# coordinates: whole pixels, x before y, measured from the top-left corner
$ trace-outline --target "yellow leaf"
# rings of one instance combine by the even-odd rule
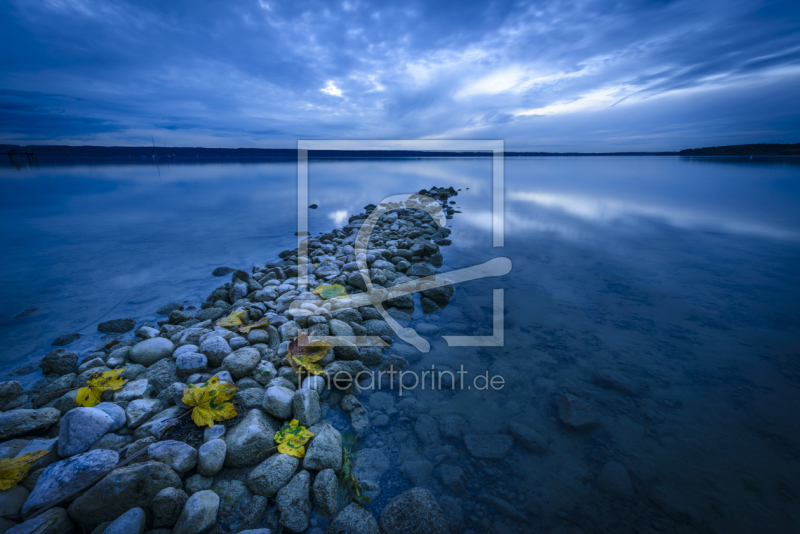
[[[104,391],[118,391],[128,381],[121,376],[125,369],[121,368],[100,373],[93,373],[87,382],[87,386],[79,389],[76,398],[76,403],[82,407],[92,407],[102,402],[101,398]]]
[[[338,298],[346,298],[350,296],[346,292],[345,287],[339,284],[321,284],[311,291],[313,294],[318,295],[325,299]]]
[[[229,400],[235,395],[238,390],[234,385],[226,382],[220,383],[219,378],[215,376],[202,385],[189,385],[184,392],[182,400],[186,405],[192,408],[192,419],[197,426],[213,426],[215,422],[229,419],[237,415],[235,407]]]
[[[308,335],[302,334],[290,342],[286,357],[289,361],[293,369],[300,367],[306,369],[310,374],[319,375],[323,373],[322,367],[315,362],[321,360],[332,346],[321,341],[308,342]]]
[[[14,486],[26,476],[31,466],[38,460],[49,453],[51,451],[45,450],[40,450],[12,458],[0,460],[0,490],[7,490]]]
[[[221,327],[230,328],[234,328],[239,326],[243,324],[242,318],[245,314],[245,311],[234,311],[236,312],[231,312],[229,316],[223,318],[217,321],[216,325]]]
[[[239,332],[244,333],[249,333],[252,329],[259,328],[263,327],[269,324],[270,320],[267,318],[263,318],[248,325],[239,327]]]
[[[274,441],[279,444],[277,449],[281,453],[287,454],[299,458],[305,457],[305,451],[304,444],[310,440],[315,435],[300,425],[298,419],[293,419],[289,424],[284,426],[275,434]]]

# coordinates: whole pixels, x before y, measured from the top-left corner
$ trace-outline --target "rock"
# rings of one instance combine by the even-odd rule
[[[479,496],[479,500],[483,501],[493,507],[497,512],[506,517],[515,521],[523,523],[528,523],[527,517],[520,511],[516,509],[513,505],[498,497],[491,495],[484,494]]]
[[[261,408],[264,397],[265,390],[259,387],[257,388],[250,388],[242,390],[242,388],[236,393],[234,401],[238,400],[246,409]]]
[[[210,490],[204,490],[193,494],[187,501],[172,531],[172,534],[206,534],[212,530],[215,524],[220,500],[218,495]]]
[[[133,346],[128,358],[132,362],[146,366],[150,366],[161,360],[170,356],[174,350],[174,346],[172,342],[165,338],[156,338],[145,340]]]
[[[131,444],[132,440],[131,436],[121,436],[116,434],[110,433],[101,438],[90,447],[90,451],[95,450],[111,450],[119,453],[121,451],[126,447]]]
[[[254,329],[249,332],[247,336],[247,340],[249,344],[253,345],[261,343],[266,345],[269,341],[269,334],[267,331],[260,329]]]
[[[368,320],[363,323],[364,328],[366,329],[367,335],[372,336],[386,336],[393,337],[395,333],[391,326],[383,320]]]
[[[418,262],[413,264],[406,272],[406,276],[415,276],[422,277],[431,276],[436,274],[436,270],[429,263],[425,262]]]
[[[57,349],[47,354],[42,360],[39,365],[45,375],[52,374],[64,375],[73,372],[77,366],[78,356],[75,352],[69,352],[64,349]]]
[[[36,517],[22,523],[7,530],[5,534],[71,534],[74,530],[74,526],[65,509],[56,507],[49,510]]]
[[[106,363],[103,359],[98,357],[87,361],[85,360],[77,369],[77,374],[81,374],[90,369],[98,367],[106,367]]]
[[[135,429],[147,422],[154,416],[167,408],[165,403],[157,399],[138,399],[129,403],[125,411],[125,415],[128,427],[132,429]]]
[[[96,408],[78,407],[68,412],[62,419],[58,439],[58,453],[62,458],[85,452],[98,440],[116,426],[114,420],[102,410]]]
[[[217,368],[221,366],[224,359],[227,356],[232,352],[228,342],[220,336],[211,336],[200,344],[199,352],[207,357],[209,365],[213,368]]]
[[[110,368],[116,368],[122,365],[126,362],[128,357],[130,353],[130,346],[126,346],[111,352],[106,361],[106,365]]]
[[[269,414],[279,419],[284,420],[290,419],[292,415],[294,392],[288,388],[277,386],[272,386],[267,389],[264,395],[262,404],[265,411]]]
[[[172,384],[180,381],[176,369],[175,361],[171,358],[165,358],[150,366],[147,370],[144,375],[157,391],[163,390]]]
[[[3,532],[18,524],[15,522],[1,517],[5,515],[15,515],[19,513],[23,505],[28,497],[30,492],[24,487],[17,485],[6,490],[0,491],[0,532]]]
[[[244,482],[237,480],[219,480],[214,483],[212,489],[220,498],[220,504],[217,516],[218,524],[226,525],[232,532],[239,532],[244,529],[256,527],[265,515],[268,505],[268,498],[251,494]]]
[[[467,425],[463,416],[456,414],[445,414],[440,417],[439,422],[439,429],[443,437],[447,439],[461,439],[462,436]]]
[[[184,308],[183,304],[179,302],[173,302],[164,305],[157,309],[156,313],[160,315],[168,315],[172,312],[178,310],[182,311]]]
[[[190,496],[197,492],[211,489],[214,481],[213,477],[207,477],[197,474],[195,474],[187,479],[185,485],[185,491]]]
[[[154,498],[152,504],[153,528],[161,528],[165,527],[170,528],[176,523],[189,497],[182,489],[171,487],[167,487],[158,492]]]
[[[50,382],[46,387],[41,390],[41,394],[33,398],[34,405],[38,407],[43,406],[50,402],[57,400],[63,394],[65,389],[71,388],[72,383],[76,376],[74,373],[69,373]]]
[[[338,341],[338,345],[333,347],[333,351],[336,358],[340,360],[360,360],[360,353],[358,347],[354,344],[342,339]]]
[[[629,379],[626,375],[619,371],[611,369],[604,369],[596,372],[594,376],[595,382],[602,387],[617,390],[632,396],[638,395],[641,387],[636,383]]]
[[[597,486],[604,492],[618,499],[628,501],[633,501],[635,496],[629,473],[626,467],[620,463],[615,461],[609,461],[603,467],[597,479]]]
[[[227,449],[226,442],[221,439],[213,439],[200,446],[198,453],[198,473],[204,476],[212,477],[218,473],[222,468],[224,464]]]
[[[126,423],[126,417],[124,409],[116,404],[108,402],[103,402],[93,407],[102,411],[112,418],[114,424],[110,431],[115,432],[121,429]]]
[[[465,446],[472,456],[478,459],[485,460],[501,460],[507,456],[512,449],[514,440],[510,435],[466,435],[464,438]]]
[[[0,410],[5,409],[7,405],[12,404],[23,396],[23,389],[19,381],[6,381],[4,382],[0,382]]]
[[[327,532],[331,534],[380,534],[380,530],[378,525],[372,515],[361,506],[355,503],[351,503],[335,517],[329,526]]]
[[[235,269],[228,267],[217,267],[212,271],[212,275],[216,277],[220,277],[234,272],[236,270]]]
[[[389,468],[391,464],[388,458],[383,451],[377,448],[365,448],[358,451],[353,472],[355,475],[363,481],[370,481],[377,485],[377,482]]]
[[[341,471],[342,463],[342,439],[340,434],[337,430],[330,426],[325,426],[318,431],[314,428],[309,429],[315,435],[307,449],[306,454],[303,460],[303,468],[318,471],[330,468],[337,472]]]
[[[272,497],[291,480],[299,464],[299,459],[287,454],[275,454],[260,464],[249,473],[247,480],[248,486],[253,493],[266,497]]]
[[[261,359],[260,353],[257,349],[250,347],[243,347],[233,352],[224,358],[222,365],[224,369],[229,371],[232,377],[237,380],[243,378],[252,372],[257,366]]]
[[[444,486],[454,493],[459,493],[465,491],[465,484],[463,478],[464,474],[464,470],[460,467],[447,464],[442,464],[440,470],[442,485]]]
[[[205,373],[208,369],[208,361],[205,355],[199,353],[189,352],[180,354],[175,360],[176,368],[176,372],[179,377],[187,377],[192,374],[197,373]]]
[[[220,424],[216,424],[210,427],[209,427],[204,430],[204,442],[210,441],[214,439],[221,439],[226,433],[226,427]]]
[[[437,304],[442,305],[448,304],[454,293],[455,289],[451,286],[443,286],[423,291],[422,290],[421,295]]]
[[[141,379],[129,382],[124,385],[123,388],[115,393],[114,400],[128,402],[138,399],[155,396],[155,389],[147,379]]]
[[[104,471],[113,468],[119,461],[118,453],[108,450],[95,450],[74,456],[57,462],[47,467],[39,477],[35,487],[21,511],[22,517],[27,517],[56,500],[65,497],[76,489],[87,483]]]
[[[381,513],[380,527],[385,534],[448,534],[449,530],[439,507],[432,495],[429,491],[421,488],[414,488],[396,497],[385,507]]]
[[[281,521],[283,525],[289,532],[300,533],[304,532],[309,526],[308,516],[312,508],[311,502],[309,497],[310,485],[310,474],[303,470],[293,477],[291,481],[279,491],[276,498],[277,506],[281,513]]]
[[[334,318],[330,320],[329,325],[330,331],[333,336],[351,337],[355,336],[354,332],[351,326],[345,322]]]
[[[134,329],[135,321],[129,318],[123,319],[115,319],[98,324],[98,331],[104,333],[125,333]]]
[[[563,423],[573,428],[580,429],[590,428],[597,425],[599,422],[593,409],[587,402],[571,394],[568,393],[561,396],[558,402],[559,416]]]
[[[319,395],[316,391],[307,389],[301,389],[294,393],[292,400],[293,417],[298,420],[299,424],[306,427],[310,427],[320,421],[322,417],[322,413],[320,404]]]
[[[156,442],[148,447],[148,454],[151,460],[159,461],[168,465],[180,475],[182,475],[196,466],[198,453],[193,447],[183,442],[171,440]]]
[[[336,512],[337,506],[337,495],[339,484],[338,479],[333,469],[325,469],[316,475],[312,488],[312,492],[314,499],[319,505],[316,513],[326,516],[331,516]]]
[[[103,534],[143,534],[146,527],[146,519],[144,511],[141,508],[137,507],[129,510],[116,519],[104,530]]]
[[[166,487],[181,488],[181,478],[168,466],[160,462],[149,461],[141,463],[135,463],[115,470],[71,503],[69,513],[75,520],[91,528],[105,521],[112,521],[121,515],[124,511],[137,507],[148,510],[157,494]]]
[[[547,442],[543,436],[533,429],[527,426],[517,422],[510,422],[508,425],[508,431],[516,440],[521,445],[526,449],[534,453],[539,454],[547,452],[549,448]]]
[[[225,315],[224,309],[217,307],[212,307],[198,312],[195,318],[200,321],[204,321],[208,320],[215,321]]]
[[[428,415],[422,414],[417,419],[414,429],[415,433],[422,444],[426,446],[440,443],[439,426],[434,418]]]
[[[253,409],[232,429],[228,433],[226,438],[227,452],[225,460],[225,467],[246,467],[260,462],[259,454],[274,446],[274,435],[279,429],[277,424],[257,409]]]
[[[401,466],[400,469],[401,474],[414,486],[419,486],[425,483],[430,477],[433,471],[433,464],[426,460],[413,460],[404,462]]]
[[[272,362],[267,362],[261,361],[252,372],[253,377],[260,385],[266,385],[270,381],[278,376],[278,373]]]
[[[158,438],[163,430],[172,423],[175,418],[181,416],[187,409],[177,406],[172,406],[153,416],[152,418],[135,430],[134,437],[139,440],[148,436]]]

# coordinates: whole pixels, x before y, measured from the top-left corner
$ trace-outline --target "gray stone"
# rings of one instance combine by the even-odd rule
[[[431,493],[427,490],[420,488],[413,488],[396,497],[385,507],[381,513],[380,527],[385,534],[449,534],[449,530],[439,507]]]
[[[462,415],[454,414],[445,414],[440,417],[439,422],[439,429],[443,437],[447,439],[461,439],[462,436],[466,427],[466,422]]]
[[[354,337],[355,335],[353,330],[348,323],[337,319],[331,319],[329,323],[330,332],[334,336],[350,337]]]
[[[512,449],[514,440],[510,435],[466,435],[464,438],[465,446],[472,456],[478,459],[485,460],[501,460],[507,456]]]
[[[195,373],[205,373],[208,369],[208,361],[206,356],[202,354],[194,352],[185,352],[176,357],[175,361],[176,367],[176,372],[179,377],[186,377]]]
[[[7,405],[11,404],[23,395],[23,388],[19,381],[5,381],[0,383],[0,410],[5,410]]]
[[[274,378],[278,376],[277,370],[272,362],[261,361],[252,372],[253,377],[260,385],[265,385]]]
[[[117,401],[124,401],[128,402],[139,399],[151,397],[155,395],[155,389],[146,378],[126,383],[123,388],[115,393],[114,400]]]
[[[172,487],[168,487],[161,490],[154,498],[152,503],[153,525],[154,528],[161,528],[165,527],[170,528],[176,523],[189,497],[182,489]]]
[[[635,496],[629,473],[626,467],[620,463],[615,461],[609,461],[603,466],[597,479],[597,486],[604,492],[618,499],[628,501],[633,501]]]
[[[426,290],[420,292],[423,296],[440,305],[447,305],[454,294],[455,290],[452,286],[444,286]]]
[[[260,464],[250,472],[247,479],[247,483],[251,491],[256,494],[266,497],[272,497],[291,480],[299,464],[299,459],[287,454],[275,454]]]
[[[134,329],[135,321],[129,318],[125,318],[123,319],[115,319],[98,324],[98,331],[104,333],[125,333]]]
[[[365,448],[358,451],[353,472],[355,475],[363,480],[367,480],[377,482],[390,467],[391,463],[385,453],[381,450],[377,448]]]
[[[171,358],[165,358],[150,366],[147,370],[144,375],[153,386],[157,392],[166,388],[172,384],[180,381],[176,371],[176,366],[175,361]]]
[[[155,415],[148,421],[135,430],[134,437],[138,440],[149,436],[159,438],[162,431],[173,422],[175,418],[184,414],[186,410],[177,406],[173,406]]]
[[[313,427],[308,429],[316,435],[307,447],[306,454],[303,460],[303,468],[318,471],[330,468],[337,472],[341,471],[342,463],[342,439],[340,433],[330,425],[322,427],[319,431]]]
[[[272,421],[258,409],[253,409],[232,429],[228,433],[226,438],[227,450],[225,462],[225,467],[245,467],[256,464],[263,459],[262,453],[274,446],[274,436],[278,429],[276,423]]]
[[[414,486],[419,486],[425,483],[430,477],[433,471],[433,464],[426,460],[411,460],[403,463],[400,468],[401,474]]]
[[[307,389],[301,389],[294,393],[292,401],[293,417],[298,420],[299,424],[306,427],[310,427],[320,421],[322,414],[318,392]]]
[[[58,421],[61,415],[59,410],[52,408],[43,408],[38,410],[28,409],[16,409],[0,413],[0,439],[5,440],[15,436],[22,435],[39,430],[47,429]]]
[[[286,420],[291,418],[292,414],[292,407],[294,392],[288,388],[272,386],[268,388],[265,393],[263,399],[263,408],[269,414],[279,419]]]
[[[517,422],[510,422],[508,425],[508,432],[526,449],[537,454],[541,454],[548,451],[548,447],[547,442],[543,436],[533,429],[527,426]]]
[[[301,533],[307,529],[309,524],[308,517],[312,507],[309,496],[310,488],[310,474],[304,470],[296,474],[288,484],[278,491],[276,499],[277,505],[281,513],[281,522],[288,532]]]
[[[114,420],[103,411],[96,408],[79,407],[69,411],[62,419],[58,439],[58,453],[62,458],[85,452],[98,440],[116,426]]]
[[[216,424],[210,427],[209,427],[204,430],[204,442],[210,441],[214,439],[220,439],[225,436],[226,430],[225,426],[218,424]]]
[[[342,339],[337,341],[340,343],[333,347],[333,351],[336,358],[340,360],[360,360],[360,353],[358,347],[353,343]]]
[[[561,396],[558,401],[559,417],[563,423],[573,428],[580,429],[590,428],[597,425],[599,422],[595,413],[591,406],[585,401],[571,394],[568,393]]]
[[[121,436],[116,434],[110,433],[101,438],[90,447],[90,451],[103,449],[119,452],[132,443],[132,438],[129,436]]]
[[[216,335],[208,338],[200,344],[199,352],[206,356],[211,367],[212,368],[216,368],[221,366],[224,358],[232,352],[228,342],[220,336]]]
[[[125,411],[125,415],[128,427],[132,429],[135,429],[147,422],[154,416],[167,408],[165,403],[157,399],[138,399],[129,403]]]
[[[58,399],[62,395],[64,390],[70,388],[76,376],[74,373],[69,373],[50,382],[45,388],[41,390],[41,394],[36,396],[32,399],[35,406],[40,407]]]
[[[188,478],[185,483],[185,491],[189,496],[200,491],[211,489],[214,481],[213,477],[206,477],[199,474],[195,474]]]
[[[112,418],[114,424],[110,431],[115,432],[121,429],[126,423],[126,418],[125,411],[123,408],[116,404],[108,402],[103,402],[93,407],[102,411]]]
[[[239,480],[218,480],[213,484],[212,489],[220,498],[220,504],[217,516],[217,521],[227,526],[234,532],[239,532],[243,529],[255,527],[260,523],[266,512],[268,505],[268,498],[251,494],[245,483]]]
[[[389,324],[383,320],[368,320],[363,323],[364,328],[366,329],[367,335],[372,336],[387,336],[392,337],[396,334]]]
[[[195,448],[183,442],[171,440],[156,442],[148,447],[148,454],[151,460],[159,461],[168,465],[180,475],[182,475],[188,471],[196,467],[198,454]]]
[[[109,450],[96,450],[73,456],[55,463],[46,468],[39,477],[35,487],[21,511],[21,515],[26,518],[45,506],[66,496],[90,481],[101,473],[114,467],[119,461],[119,453]]]
[[[257,388],[251,388],[238,391],[235,396],[235,400],[237,400],[247,409],[260,408],[264,398],[265,390],[259,387]]]
[[[254,329],[249,332],[247,336],[247,340],[251,345],[260,344],[269,344],[269,334],[267,331],[260,329]]]
[[[429,263],[425,262],[418,262],[413,264],[406,272],[406,276],[413,276],[424,277],[433,275],[437,272]]]
[[[115,520],[104,530],[103,534],[143,534],[146,527],[146,518],[144,510],[138,507],[129,510]]]
[[[236,350],[224,358],[222,366],[225,370],[229,371],[232,377],[237,380],[243,378],[252,372],[257,366],[261,359],[260,353],[257,349],[250,347],[244,347]]]
[[[90,369],[98,367],[106,367],[106,363],[103,359],[98,357],[84,362],[77,368],[77,374],[80,374]]]
[[[73,372],[77,366],[78,356],[75,352],[69,352],[64,349],[56,349],[47,354],[42,360],[39,365],[44,375],[53,374],[64,375]]]
[[[138,507],[148,510],[156,494],[166,487],[181,487],[180,477],[168,466],[160,462],[150,461],[142,463],[135,463],[115,470],[72,502],[69,508],[69,513],[72,518],[90,528],[106,521],[112,521],[131,508]]]
[[[6,534],[71,534],[74,530],[74,526],[65,509],[56,507],[44,512],[38,516],[13,527],[6,531]]]
[[[227,450],[226,442],[221,439],[213,439],[200,446],[198,453],[198,473],[204,476],[212,477],[218,473],[223,467]]]
[[[215,524],[220,501],[219,496],[211,490],[205,490],[196,493],[189,497],[172,531],[172,534],[206,534],[212,530]]]
[[[150,366],[164,358],[170,357],[174,349],[173,343],[169,340],[165,338],[156,338],[145,340],[133,346],[128,357],[130,361],[141,365]]]
[[[199,347],[195,344],[185,344],[187,345],[182,345],[176,348],[173,352],[172,357],[177,360],[178,356],[182,354],[189,353],[198,353]]]
[[[351,503],[335,517],[328,528],[328,532],[332,534],[380,534],[380,530],[378,524],[371,514],[361,506],[355,503]]]
[[[325,469],[316,475],[312,488],[312,494],[318,505],[317,513],[326,516],[331,516],[336,512],[337,506],[337,495],[339,484],[338,479],[333,469]]]

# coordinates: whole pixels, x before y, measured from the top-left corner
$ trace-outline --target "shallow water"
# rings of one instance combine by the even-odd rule
[[[468,421],[468,434],[504,434],[509,421],[524,422],[549,440],[549,453],[536,455],[518,446],[501,462],[473,461],[460,440],[442,440],[448,448],[422,446],[414,432],[415,409],[405,400],[389,426],[373,429],[362,446],[381,449],[392,465],[380,478],[381,495],[369,507],[376,514],[390,497],[413,486],[402,474],[402,464],[424,459],[465,469],[466,492],[453,492],[440,484],[441,464],[422,484],[436,495],[460,498],[464,531],[568,532],[577,527],[586,532],[792,532],[800,520],[800,241],[800,168],[793,159],[739,158],[584,157],[515,159],[506,161],[505,247],[491,247],[491,162],[480,159],[311,161],[310,200],[321,207],[310,212],[311,233],[330,230],[384,197],[439,185],[462,189],[456,199],[459,212],[449,223],[453,245],[443,249],[446,270],[463,268],[501,256],[512,259],[509,275],[460,284],[448,308],[426,316],[417,308],[411,325],[433,345],[429,354],[416,353],[398,343],[389,351],[404,354],[414,370],[465,368],[467,386],[476,374],[504,377],[502,390],[415,391],[402,395],[419,400],[429,415],[460,414]],[[279,251],[296,246],[296,166],[292,163],[227,163],[198,165],[89,165],[0,170],[0,206],[2,378],[31,384],[41,373],[11,375],[12,370],[39,361],[57,336],[77,331],[85,336],[67,347],[81,354],[110,339],[96,333],[97,322],[123,316],[154,323],[158,306],[176,299],[197,306],[225,279],[210,276],[219,265],[244,268],[275,260]],[[447,347],[442,335],[492,335],[492,289],[504,288],[504,347]],[[557,400],[565,392],[585,399],[597,413],[600,425],[584,432],[570,429],[559,420]],[[616,500],[598,489],[597,474],[609,459],[624,464],[631,474],[634,501]],[[620,372],[638,393],[634,395],[603,387],[593,378],[598,370]],[[485,494],[501,497],[527,518],[528,524],[509,519],[477,497]],[[36,306],[38,310],[20,319],[14,316]]]

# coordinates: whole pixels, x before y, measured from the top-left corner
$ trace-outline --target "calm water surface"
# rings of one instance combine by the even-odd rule
[[[800,516],[800,167],[791,159],[688,159],[644,157],[514,159],[506,162],[505,247],[491,247],[491,163],[483,160],[311,161],[309,199],[320,207],[310,212],[311,233],[327,231],[386,196],[438,185],[459,188],[451,246],[444,249],[445,270],[466,267],[503,255],[513,261],[509,275],[461,284],[448,308],[426,316],[417,308],[412,325],[433,344],[429,354],[414,353],[398,343],[389,351],[405,355],[414,369],[449,369],[503,376],[506,384],[501,391],[415,391],[416,407],[403,400],[390,426],[373,430],[362,446],[382,451],[392,467],[362,474],[380,485],[380,494],[368,509],[378,514],[388,499],[410,487],[401,466],[426,459],[437,466],[421,483],[439,497],[455,531],[534,532],[796,532]],[[0,169],[0,322],[0,376],[31,385],[42,373],[11,374],[14,369],[39,361],[57,336],[77,331],[84,336],[68,348],[81,354],[112,339],[99,336],[96,323],[121,316],[155,323],[158,306],[176,300],[196,307],[225,279],[210,276],[215,266],[249,267],[275,260],[279,251],[296,246],[295,163],[229,163],[217,164],[56,166],[30,170]],[[464,416],[469,434],[502,434],[511,420],[533,427],[549,441],[550,452],[536,455],[516,445],[505,461],[473,462],[460,440],[443,440],[441,446],[423,446],[414,433],[414,420],[420,410],[439,418],[449,413]],[[441,335],[491,335],[492,289],[505,289],[505,346],[449,348]],[[601,422],[593,431],[576,432],[558,421],[557,398],[569,392],[590,402]],[[605,462],[620,461],[631,473],[634,501],[617,500],[599,490],[597,477]],[[639,391],[633,395],[600,386],[594,378],[600,370],[615,370]],[[465,492],[454,492],[441,484],[442,465],[457,465],[465,470]],[[505,517],[478,497],[484,493],[502,498],[527,519],[525,524]],[[14,316],[34,306],[39,310],[21,319]],[[341,427],[347,420],[330,413]]]

